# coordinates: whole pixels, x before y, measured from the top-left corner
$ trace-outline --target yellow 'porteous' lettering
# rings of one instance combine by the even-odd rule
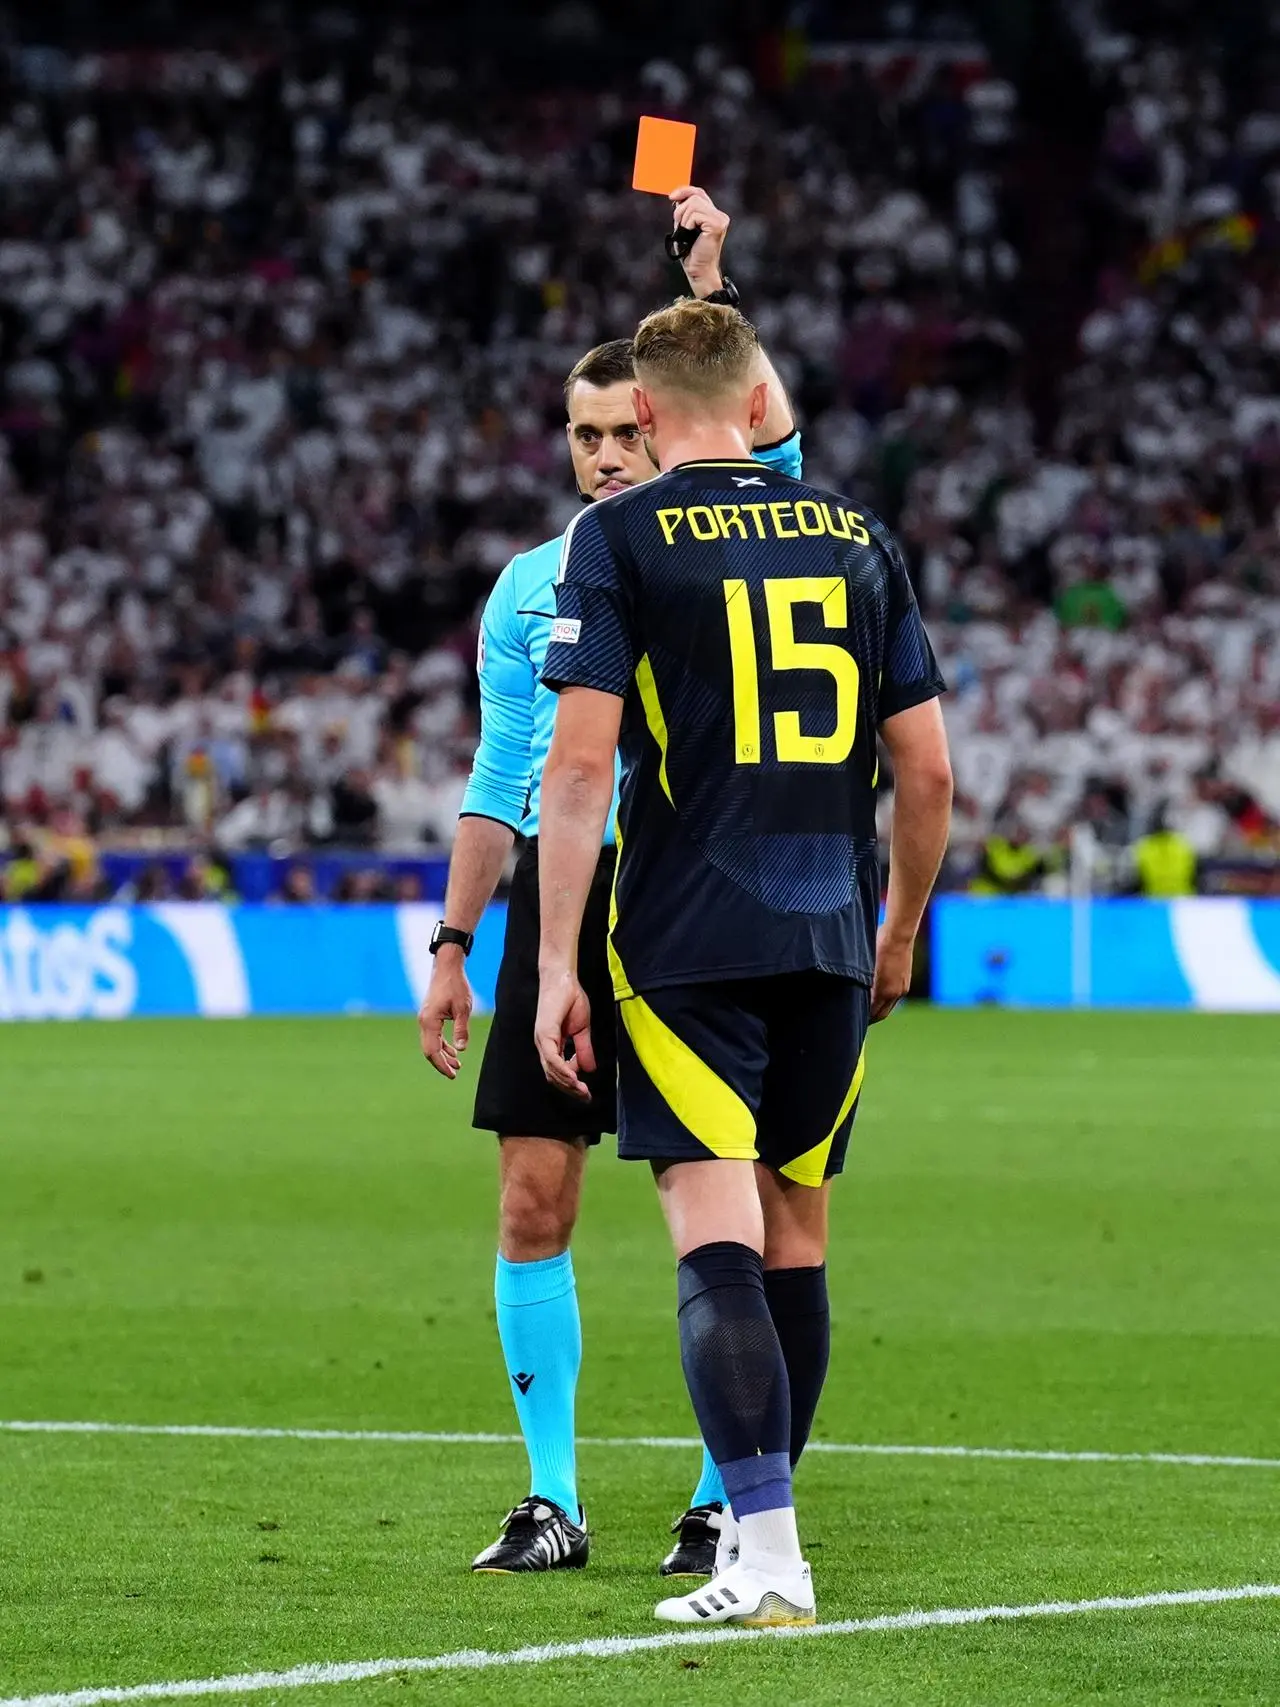
[[[720,528],[713,510],[708,505],[698,505],[687,508],[686,519],[695,539],[704,542],[720,538]]]
[[[747,539],[746,525],[742,518],[738,504],[718,504],[713,507],[719,524],[721,537],[728,540],[731,529],[737,529],[737,537]]]
[[[658,522],[662,530],[666,545],[671,546],[674,542],[675,534],[685,515],[684,508],[659,509],[656,513]]]
[[[783,522],[784,514],[792,512],[792,506],[790,502],[775,502],[768,505],[777,538],[798,538],[799,534],[797,529],[784,527]]]

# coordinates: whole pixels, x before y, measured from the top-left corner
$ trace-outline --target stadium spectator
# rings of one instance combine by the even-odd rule
[[[1157,810],[1150,830],[1133,845],[1132,854],[1137,892],[1150,899],[1171,899],[1196,894],[1198,858],[1189,837],[1169,825],[1167,807],[1163,803]]]
[[[314,876],[309,866],[304,863],[299,862],[291,865],[286,872],[277,898],[286,904],[307,905],[316,901],[317,895]]]

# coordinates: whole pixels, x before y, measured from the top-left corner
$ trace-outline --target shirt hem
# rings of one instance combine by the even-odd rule
[[[477,808],[468,808],[464,806],[459,812],[459,822],[466,818],[481,818],[501,825],[512,830],[514,834],[518,835],[522,833],[519,822],[513,822],[510,818],[497,813]]]
[[[798,972],[817,971],[870,988],[873,982],[874,969],[856,968],[846,964],[810,961],[800,964],[781,966],[775,964],[753,963],[735,966],[694,969],[679,969],[669,973],[627,980],[623,988],[614,980],[614,1000],[621,1001],[652,991],[693,984],[735,981],[749,979],[783,976]]]

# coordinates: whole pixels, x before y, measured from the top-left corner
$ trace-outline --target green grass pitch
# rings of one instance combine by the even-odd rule
[[[515,1425],[492,1331],[495,1146],[467,1126],[476,1052],[460,1085],[448,1087],[419,1060],[412,1022],[330,1021],[0,1028],[0,1418],[509,1432]],[[817,1437],[832,1440],[1280,1456],[1280,1021],[1263,1017],[950,1013],[916,1009],[875,1030],[850,1168],[838,1189],[833,1234],[834,1355]],[[580,1468],[596,1549],[585,1574],[534,1579],[471,1577],[464,1567],[526,1485],[518,1446],[0,1433],[0,1696],[649,1632],[667,1526],[693,1486],[693,1451],[583,1447]],[[1280,1470],[813,1454],[797,1478],[802,1530],[826,1619],[1280,1581]],[[243,1698],[308,1706],[413,1702],[843,1703],[1273,1703],[1280,1698],[1280,1602],[1253,1602],[674,1650],[480,1672],[407,1676]],[[590,1437],[693,1433],[674,1336],[672,1267],[648,1175],[603,1148],[592,1160],[576,1258],[586,1337],[579,1426]]]

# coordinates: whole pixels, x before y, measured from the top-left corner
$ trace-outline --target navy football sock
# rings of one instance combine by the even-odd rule
[[[786,1364],[791,1404],[790,1461],[793,1470],[806,1446],[828,1369],[830,1350],[830,1315],[825,1264],[814,1267],[766,1270],[764,1274],[764,1291]]]
[[[681,1363],[704,1441],[720,1469],[728,1497],[738,1517],[791,1506],[789,1457],[790,1413],[786,1365],[765,1296],[762,1256],[743,1244],[724,1242],[704,1245],[689,1253],[678,1266]]]

